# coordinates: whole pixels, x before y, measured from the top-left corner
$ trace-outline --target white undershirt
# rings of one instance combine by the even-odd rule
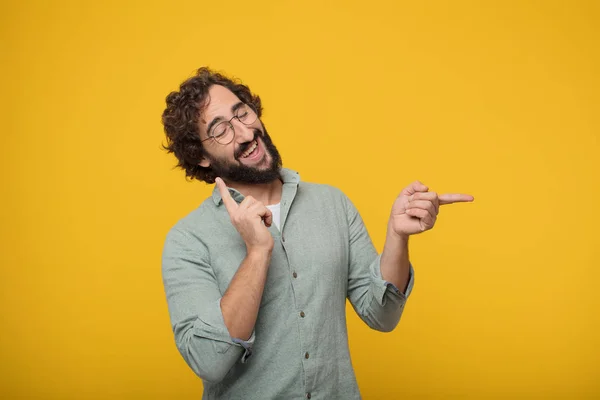
[[[272,218],[273,222],[278,229],[280,230],[280,203],[278,203],[274,205],[269,205],[265,206],[272,212]]]

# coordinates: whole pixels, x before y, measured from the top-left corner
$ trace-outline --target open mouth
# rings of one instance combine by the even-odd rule
[[[249,146],[240,156],[240,158],[248,158],[256,154],[257,152],[258,147],[258,143],[257,140],[255,140],[251,142]]]

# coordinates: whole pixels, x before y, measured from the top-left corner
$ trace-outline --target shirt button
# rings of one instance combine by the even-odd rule
[[[311,399],[311,393],[307,393],[306,396],[307,399]]]
[[[295,272],[293,272],[292,276],[293,274],[293,278],[297,278],[297,273]]]
[[[305,359],[308,359],[309,358],[309,354],[307,351],[304,356],[305,356]]]
[[[301,310],[300,315],[303,319],[305,317],[305,313],[302,311]]]

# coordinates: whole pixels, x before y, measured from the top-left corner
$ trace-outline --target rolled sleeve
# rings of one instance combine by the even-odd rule
[[[163,254],[163,279],[171,321],[177,347],[183,358],[196,374],[204,380],[210,382],[220,382],[236,362],[246,362],[252,353],[252,348],[254,341],[254,333],[248,341],[241,341],[231,338],[224,321],[220,305],[221,295],[206,249],[198,239],[178,230],[172,230],[167,237]]]
[[[365,323],[372,328],[380,331],[389,332],[397,326],[403,311],[406,300],[412,289],[414,272],[411,265],[410,274],[410,279],[406,294],[402,293],[389,283],[382,279],[380,267],[381,255],[377,254],[362,219],[357,210],[348,198],[344,196],[349,232],[349,254],[348,297],[356,312]]]
[[[246,341],[236,338],[232,338],[233,343],[240,346],[244,348],[244,353],[241,359],[241,363],[246,363],[248,359],[252,354],[253,345],[254,345],[255,336],[254,332],[253,332],[250,338]]]
[[[414,283],[414,270],[412,264],[410,264],[409,277],[409,279],[406,290],[403,292],[397,288],[394,284],[390,282],[384,281],[384,283],[387,287],[387,289],[392,291],[394,293],[402,297],[406,300],[410,295],[411,294]]]
[[[414,270],[412,264],[410,264],[409,275],[409,280],[405,292],[403,292],[394,285],[393,283],[386,281],[382,278],[380,266],[381,255],[379,255],[376,260],[371,266],[372,278],[372,289],[376,298],[382,306],[385,305],[386,296],[390,296],[398,297],[399,301],[405,302],[411,294],[414,283]]]

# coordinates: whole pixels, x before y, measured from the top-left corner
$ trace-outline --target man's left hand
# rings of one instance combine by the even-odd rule
[[[394,233],[401,237],[407,237],[410,235],[420,233],[433,228],[439,212],[439,206],[449,204],[460,202],[471,202],[474,200],[473,196],[464,194],[443,194],[439,195],[434,192],[429,192],[429,188],[420,182],[416,181],[403,190],[395,201],[392,210],[390,220],[390,227]]]

